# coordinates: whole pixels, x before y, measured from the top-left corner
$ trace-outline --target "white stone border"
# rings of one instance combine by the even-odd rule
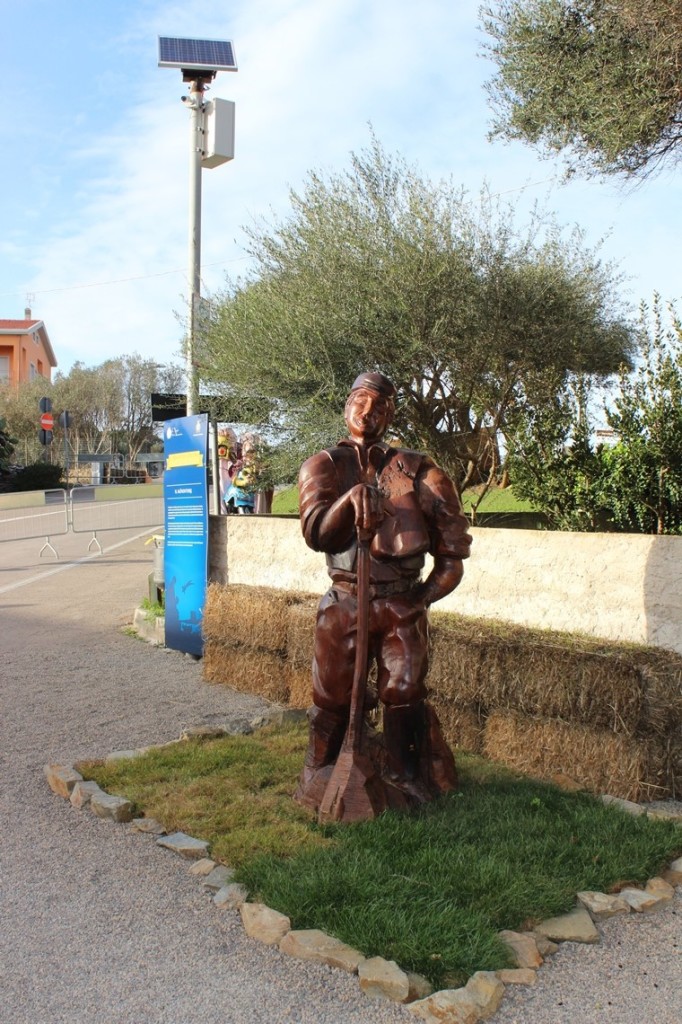
[[[360,988],[367,996],[407,1004],[407,1009],[430,1024],[473,1024],[494,1014],[501,1002],[507,984],[536,984],[538,969],[563,941],[594,943],[601,941],[597,924],[617,914],[642,913],[660,909],[672,902],[675,886],[682,886],[682,857],[677,858],[661,876],[650,879],[644,888],[628,888],[615,895],[596,892],[578,892],[576,907],[567,914],[541,922],[532,932],[501,931],[499,935],[508,946],[516,962],[517,968],[476,972],[463,987],[433,992],[428,980],[380,957],[365,958],[363,954],[317,929],[292,930],[290,918],[260,903],[249,903],[246,887],[232,881],[234,870],[209,858],[209,842],[178,832],[169,835],[155,819],[133,818],[131,801],[105,793],[94,781],[86,781],[73,767],[51,763],[44,768],[50,789],[79,809],[89,808],[96,816],[118,822],[130,822],[137,831],[155,836],[156,844],[192,861],[189,870],[211,894],[217,908],[239,911],[246,935],[267,945],[276,945],[283,954],[325,964],[358,976]],[[134,750],[118,750],[109,755],[106,761],[121,760],[197,738],[217,738],[223,736],[249,733],[267,725],[299,720],[305,713],[292,709],[275,707],[270,714],[247,721],[239,720],[227,727],[198,726],[186,728],[175,741]],[[653,809],[605,795],[601,799],[633,814],[682,819],[676,811]]]

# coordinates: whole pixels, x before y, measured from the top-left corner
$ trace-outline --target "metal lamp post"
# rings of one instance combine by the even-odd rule
[[[159,67],[180,68],[184,82],[189,83],[189,95],[181,98],[190,111],[189,212],[188,260],[189,311],[186,355],[187,416],[199,412],[199,385],[196,360],[196,351],[201,309],[201,172],[203,167],[214,167],[234,158],[234,103],[221,99],[205,102],[204,94],[219,70],[237,71],[232,42],[221,41],[159,37]]]
[[[199,387],[195,359],[195,351],[200,308],[201,270],[201,243],[202,159],[204,155],[204,92],[207,86],[206,79],[198,77],[191,82],[190,97],[183,97],[183,102],[190,107],[189,198],[188,270],[189,300],[188,334],[186,348],[187,415],[194,415],[198,410]]]

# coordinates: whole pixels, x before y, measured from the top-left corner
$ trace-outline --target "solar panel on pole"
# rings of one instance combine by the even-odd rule
[[[217,71],[238,71],[232,41],[207,40],[169,37],[159,37],[159,55],[158,66],[163,67]]]

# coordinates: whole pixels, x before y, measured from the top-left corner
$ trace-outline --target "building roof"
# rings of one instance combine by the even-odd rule
[[[12,335],[40,333],[42,339],[46,354],[50,363],[51,367],[57,367],[57,361],[53,350],[43,321],[35,319],[0,319],[0,335]]]
[[[3,332],[22,333],[28,333],[30,328],[40,325],[43,322],[39,320],[13,319],[0,319],[0,328]]]

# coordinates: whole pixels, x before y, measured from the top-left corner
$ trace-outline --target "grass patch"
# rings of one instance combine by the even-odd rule
[[[272,509],[272,513],[277,515],[294,514],[298,514],[299,510],[299,506],[298,487],[294,485],[277,492],[273,498]]]
[[[150,498],[163,496],[163,485],[160,483],[119,484],[99,485],[94,488],[94,500],[107,502],[116,501],[125,501]]]
[[[153,602],[147,597],[143,597],[140,603],[140,607],[145,613],[145,617],[149,622],[153,622],[157,619],[165,616],[165,610],[163,604],[157,601]]]
[[[529,501],[515,497],[513,487],[503,488],[492,487],[487,493],[478,509],[478,513],[510,513],[535,511],[534,507]],[[299,510],[298,495],[298,489],[295,485],[279,492],[274,496],[272,510],[273,514],[298,514]],[[470,512],[473,505],[478,498],[478,493],[475,488],[464,492],[462,496],[462,504],[465,512]]]
[[[478,513],[511,513],[536,511],[535,507],[527,500],[518,498],[514,495],[513,486],[504,488],[492,487],[488,490],[477,510]],[[480,488],[474,488],[462,492],[462,504],[465,512],[470,512],[474,503],[478,500]]]
[[[585,794],[567,793],[551,785],[532,781],[474,756],[458,754],[461,791],[409,815],[386,814],[375,821],[349,826],[319,825],[291,800],[306,744],[306,728],[300,727],[265,729],[252,736],[178,744],[130,761],[80,767],[86,777],[96,779],[107,791],[122,794],[173,830],[180,829],[211,842],[212,856],[238,868],[237,876],[255,898],[289,915],[295,928],[320,928],[360,949],[366,956],[381,955],[426,976],[438,987],[461,985],[475,970],[506,967],[509,955],[496,934],[502,928],[520,928],[571,908],[580,889],[612,891],[628,883],[643,883],[682,851],[682,828],[673,823],[632,817]]]
[[[276,859],[330,843],[318,827],[311,827],[309,813],[290,800],[308,743],[305,729],[275,729],[270,727],[250,736],[239,736],[209,741],[189,741],[150,751],[143,756],[109,764],[90,762],[79,767],[86,778],[95,779],[107,792],[124,795],[133,802],[135,811],[160,820],[169,831],[180,830],[209,841],[213,858],[238,868],[259,854],[272,854]]]

